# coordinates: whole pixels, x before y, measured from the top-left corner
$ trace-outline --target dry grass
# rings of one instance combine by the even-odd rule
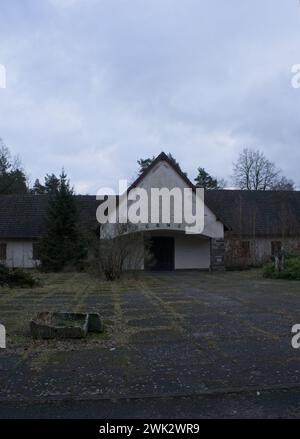
[[[134,277],[130,276],[119,281],[113,282],[103,281],[86,273],[66,273],[36,274],[41,280],[41,286],[23,289],[17,288],[12,289],[0,287],[0,322],[6,326],[8,351],[38,351],[46,348],[58,350],[90,348],[99,345],[113,346],[126,343],[135,330],[128,323],[127,309],[134,312],[135,300],[144,297],[145,306],[140,313],[136,312],[136,316],[131,318],[142,319],[153,317],[161,313],[171,316],[170,325],[177,325],[184,317],[181,312],[181,307],[188,304],[183,299],[203,304],[202,293],[214,295],[224,295],[246,306],[253,306],[257,304],[257,299],[264,291],[273,296],[298,297],[299,283],[294,282],[267,280],[262,278],[261,271],[257,270],[242,272],[218,273],[183,273],[174,277],[166,275],[141,274]],[[95,335],[89,335],[87,339],[74,341],[33,341],[29,333],[29,321],[40,311],[98,312],[103,316],[106,329],[105,334]],[[191,300],[188,296],[181,296],[181,292],[186,288],[199,291]],[[151,303],[156,310],[153,316],[149,315],[148,308]],[[283,313],[282,308],[279,303],[275,306],[277,314]],[[127,293],[132,296],[127,302],[123,300]],[[173,304],[172,297],[175,293],[176,299]],[[147,326],[139,329],[147,330]]]
[[[114,291],[125,291],[132,288],[134,280],[130,279],[126,279],[113,284],[108,282],[102,281],[86,273],[60,273],[42,274],[38,273],[37,275],[41,280],[41,285],[34,288],[0,288],[0,322],[6,326],[7,334],[7,344],[10,349],[33,349],[46,344],[50,347],[54,345],[58,348],[63,349],[66,342],[36,341],[32,340],[29,333],[29,322],[38,312],[45,311],[61,311],[78,312],[99,311],[101,315],[104,307],[106,309],[104,317],[107,322],[107,330],[105,334],[101,335],[92,335],[78,343],[78,345],[86,346],[90,344],[106,342],[109,338],[110,328],[114,320],[114,311],[110,316],[109,309],[110,303],[113,301]]]

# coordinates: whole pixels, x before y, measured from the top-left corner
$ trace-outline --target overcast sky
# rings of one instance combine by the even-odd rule
[[[13,152],[20,154],[24,166],[33,181],[51,172],[57,173],[64,166],[78,193],[94,193],[102,186],[115,186],[120,177],[132,180],[137,170],[136,159],[156,155],[163,150],[173,154],[191,179],[195,179],[197,166],[205,167],[212,174],[229,180],[233,163],[243,146],[259,148],[282,169],[285,174],[300,184],[300,90],[291,87],[291,66],[300,63],[300,6],[297,0],[12,0],[0,0],[0,61],[7,69],[7,89],[0,89],[0,135]]]

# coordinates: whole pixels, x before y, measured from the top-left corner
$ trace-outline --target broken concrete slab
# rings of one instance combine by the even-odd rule
[[[49,339],[81,338],[86,337],[88,330],[88,314],[84,313],[48,312],[38,313],[37,317],[30,322],[30,330],[31,334],[34,338]]]
[[[57,312],[42,312],[37,315],[37,317],[30,322],[30,330],[31,334],[34,338],[49,339],[85,338],[88,332],[97,333],[102,333],[104,329],[103,321],[98,313],[79,313]]]

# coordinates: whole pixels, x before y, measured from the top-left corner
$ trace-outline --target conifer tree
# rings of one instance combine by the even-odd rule
[[[55,193],[59,186],[59,179],[54,175],[56,174],[47,174],[44,179],[45,183],[43,184],[40,183],[39,179],[36,179],[33,188],[31,189],[31,193],[36,194],[48,194]]]
[[[28,192],[27,181],[25,173],[21,165],[20,159],[17,157],[12,157],[10,152],[0,137],[0,194],[24,194]]]
[[[222,184],[219,184],[218,180],[210,175],[204,168],[199,167],[198,170],[198,174],[196,178],[195,177],[196,186],[199,187],[206,189],[220,189],[222,186]]]
[[[60,271],[67,267],[79,267],[86,256],[87,250],[85,240],[79,226],[79,218],[75,201],[74,192],[64,171],[63,171],[59,179],[59,183],[57,189],[50,193],[49,198],[49,205],[46,220],[46,235],[41,241],[39,247],[39,257],[42,269],[49,271]]]

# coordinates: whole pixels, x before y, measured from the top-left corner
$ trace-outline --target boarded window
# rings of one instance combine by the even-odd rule
[[[32,247],[33,255],[33,260],[39,260],[39,244],[37,243],[33,243]]]
[[[275,256],[279,254],[280,253],[282,249],[282,245],[281,241],[272,241],[271,244],[271,252],[272,256]]]
[[[241,243],[242,257],[250,257],[250,241],[242,241]]]
[[[0,261],[5,261],[7,258],[7,244],[5,243],[0,243]]]

